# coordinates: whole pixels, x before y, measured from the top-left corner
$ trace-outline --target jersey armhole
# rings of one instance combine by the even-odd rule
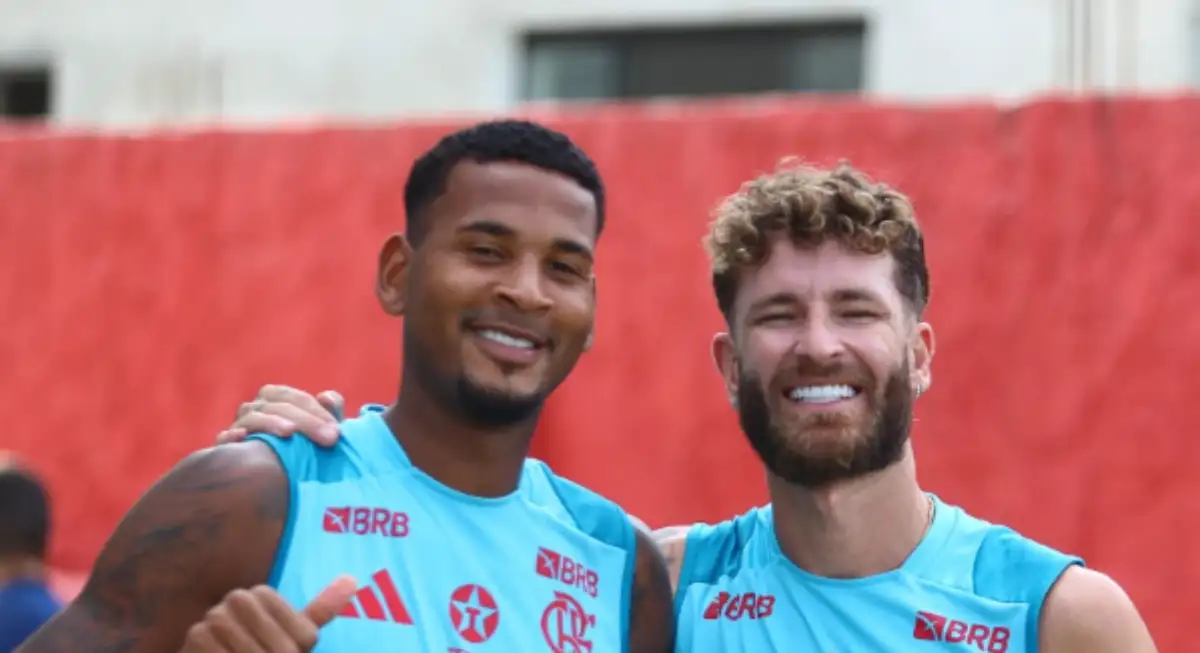
[[[247,441],[260,441],[266,444],[276,456],[288,481],[288,509],[283,531],[279,540],[267,584],[271,587],[278,590],[291,548],[299,498],[296,464],[300,463],[300,453],[292,439],[284,439],[265,434],[252,434],[247,437]]]
[[[630,615],[635,572],[638,553],[636,531],[627,514],[620,506],[585,488],[553,474],[543,467],[550,484],[563,506],[581,530],[598,540],[625,551],[626,556],[622,577],[620,611],[620,633],[623,653],[629,653]]]
[[[1007,528],[998,528],[985,536],[980,546],[975,565],[975,586],[978,593],[994,600],[1027,605],[1026,629],[1026,652],[1038,653],[1040,617],[1046,597],[1064,573],[1072,566],[1085,566],[1083,558],[1062,553],[1026,538]]]
[[[733,572],[741,546],[742,534],[739,525],[747,516],[743,516],[713,525],[700,523],[694,525],[688,530],[675,593],[675,610],[677,622],[679,620],[690,586],[697,583],[706,584],[714,583],[723,576]]]

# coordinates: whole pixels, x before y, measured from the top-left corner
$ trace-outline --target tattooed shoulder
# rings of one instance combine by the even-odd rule
[[[178,650],[188,628],[232,589],[266,583],[289,510],[289,490],[286,476],[271,448],[259,441],[217,447],[192,454],[149,489],[118,525],[101,552],[80,596],[19,649],[20,653],[158,653]]]
[[[674,601],[666,564],[653,539],[639,530],[636,534],[637,540],[637,557],[630,604],[630,653],[669,653],[674,648]]]

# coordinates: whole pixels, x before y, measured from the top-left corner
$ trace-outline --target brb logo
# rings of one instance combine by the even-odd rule
[[[324,513],[323,528],[324,532],[336,534],[375,535],[393,538],[403,538],[409,534],[409,517],[405,512],[392,511],[385,508],[352,507],[327,508]]]
[[[992,627],[955,620],[930,612],[921,611],[917,613],[914,626],[913,637],[918,640],[937,641],[955,644],[964,643],[986,653],[1006,653],[1011,637],[1011,630],[1002,626]]]
[[[559,581],[568,586],[578,588],[593,598],[597,598],[598,586],[598,573],[588,569],[582,564],[569,557],[544,547],[539,547],[536,562],[536,573],[541,576],[550,579]]]
[[[751,619],[763,619],[772,615],[775,597],[767,594],[759,595],[750,591],[740,595],[722,591],[708,604],[702,617],[706,620],[714,620],[725,619],[736,621],[744,617]]]
[[[541,626],[545,641],[554,653],[591,653],[594,644],[588,637],[588,631],[595,626],[596,616],[587,614],[581,604],[570,595],[559,591],[554,591],[554,599],[547,607],[542,615]]]

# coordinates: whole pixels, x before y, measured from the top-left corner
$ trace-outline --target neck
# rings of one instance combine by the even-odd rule
[[[772,474],[767,481],[773,506],[775,528],[781,551],[797,566],[815,575],[832,578],[861,578],[894,570],[901,566],[921,541],[930,523],[930,503],[917,484],[911,444],[902,459],[884,470],[819,489],[808,489],[789,484]]]
[[[45,569],[43,561],[39,558],[33,556],[19,555],[0,556],[0,585],[8,584],[20,580],[43,581],[45,577]]]
[[[504,427],[482,427],[468,424],[417,382],[402,380],[397,402],[385,413],[385,421],[406,452],[412,464],[444,485],[465,493],[482,497],[502,497],[516,490],[537,421],[536,416],[524,422]]]

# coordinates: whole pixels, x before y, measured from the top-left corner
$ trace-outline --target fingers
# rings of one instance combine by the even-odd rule
[[[232,607],[226,600],[210,610],[204,622],[211,636],[212,640],[221,646],[221,650],[234,651],[238,653],[266,653],[246,627],[242,620],[246,617],[233,614]]]
[[[276,385],[267,385],[261,388],[256,398],[266,403],[279,403],[290,404],[314,415],[322,417],[329,421],[336,421],[335,417],[314,396],[304,391],[286,386]]]
[[[357,583],[353,577],[347,576],[340,576],[328,586],[304,608],[303,614],[319,628],[330,622],[352,597],[357,587]]]
[[[321,446],[334,446],[341,434],[338,426],[345,403],[339,393],[332,391],[321,392],[320,399],[298,389],[277,385],[267,385],[261,388],[255,400],[244,403],[238,408],[236,422],[217,436],[217,444],[242,441],[251,433],[264,433],[286,438],[298,433]]]
[[[265,628],[255,633],[259,640],[271,651],[290,651],[294,650],[307,651],[316,645],[319,629],[308,618],[292,609],[290,605],[273,589],[267,586],[259,586],[246,593],[253,596],[253,606],[262,613],[264,622],[270,624],[273,628]]]
[[[256,410],[241,417],[233,424],[233,428],[242,428],[252,432],[265,432],[284,437],[297,433],[301,433],[308,437],[313,437],[323,429],[332,430],[336,436],[338,427],[337,422],[331,419],[324,419],[291,404],[281,403],[266,403]]]
[[[294,653],[298,651],[309,651],[316,645],[319,627],[333,618],[349,598],[343,586],[348,582],[351,593],[355,586],[353,579],[345,577],[336,581],[313,601],[314,613],[323,620],[319,625],[306,613],[297,612],[272,588],[265,586],[232,591],[216,606],[209,611],[204,620],[189,630],[181,653]]]
[[[184,644],[179,653],[232,653],[221,644],[214,636],[212,631],[207,622],[200,622],[191,627],[187,633]]]
[[[243,441],[249,435],[245,428],[231,428],[219,433],[216,439],[217,445]]]
[[[317,401],[330,412],[334,416],[335,420],[340,422],[344,417],[344,398],[336,391],[332,390],[328,390],[317,394]]]

